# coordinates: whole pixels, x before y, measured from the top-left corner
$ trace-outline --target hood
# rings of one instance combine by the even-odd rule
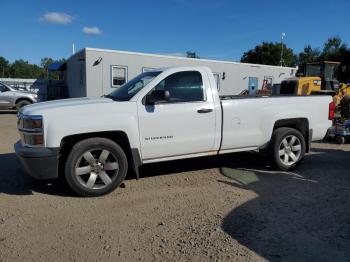
[[[39,115],[43,117],[43,123],[45,142],[45,146],[50,147],[59,147],[63,138],[67,136],[72,135],[95,132],[115,131],[118,130],[134,135],[138,129],[137,114],[137,103],[128,101],[117,101],[107,98],[94,99],[84,98],[78,98],[76,99],[66,99],[39,103],[26,106],[21,109],[20,114],[29,115]]]
[[[22,114],[27,115],[42,115],[48,112],[59,111],[63,112],[69,110],[70,114],[78,111],[83,110],[88,107],[92,108],[95,110],[99,110],[99,108],[103,107],[107,104],[117,103],[111,99],[103,98],[98,99],[82,98],[74,98],[72,99],[65,99],[43,102],[34,104],[24,107],[21,111]]]
[[[13,92],[18,95],[38,95],[34,92],[23,90],[14,90],[11,92]]]

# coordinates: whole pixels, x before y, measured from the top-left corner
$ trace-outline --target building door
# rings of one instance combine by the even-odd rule
[[[249,95],[254,95],[256,92],[258,88],[258,78],[256,77],[249,77],[248,84]]]

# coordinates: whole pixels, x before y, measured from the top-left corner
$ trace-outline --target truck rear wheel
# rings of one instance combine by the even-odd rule
[[[75,193],[82,196],[98,196],[106,194],[112,191],[119,186],[126,177],[128,166],[127,158],[122,148],[117,144],[109,139],[101,138],[90,138],[77,143],[73,147],[68,156],[65,166],[65,177],[68,184]]]
[[[272,158],[274,165],[281,170],[286,171],[292,169],[298,165],[303,158],[305,154],[305,150],[306,148],[305,144],[305,140],[302,134],[298,130],[291,128],[284,127],[274,130],[270,145],[270,154],[269,154]]]

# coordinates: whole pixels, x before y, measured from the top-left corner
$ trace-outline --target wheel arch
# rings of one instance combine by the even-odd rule
[[[283,119],[277,120],[274,124],[273,131],[274,131],[279,128],[283,127],[287,127],[292,128],[297,130],[302,134],[305,139],[306,148],[306,152],[310,151],[312,136],[312,131],[309,127],[309,120],[306,118],[290,118],[288,119]]]
[[[19,103],[21,101],[27,101],[31,103],[31,104],[35,102],[29,98],[25,97],[19,97],[21,98],[17,98],[15,101],[15,104]]]
[[[139,174],[138,168],[141,164],[141,159],[140,154],[138,149],[131,148],[130,144],[129,139],[126,133],[122,131],[105,131],[103,132],[99,132],[83,133],[71,135],[62,138],[60,146],[60,150],[59,155],[60,153],[59,164],[59,174],[62,174],[64,169],[64,165],[67,157],[70,151],[75,144],[83,140],[90,138],[99,137],[109,139],[118,144],[124,151],[127,157],[128,162],[130,167],[134,172],[138,180]]]

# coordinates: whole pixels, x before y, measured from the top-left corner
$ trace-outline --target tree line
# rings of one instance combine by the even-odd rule
[[[59,72],[49,72],[48,68],[50,64],[57,62],[61,63],[65,61],[65,59],[54,60],[54,59],[46,57],[41,60],[40,66],[33,64],[29,63],[29,62],[22,59],[16,60],[11,64],[5,57],[0,56],[0,78],[18,78],[41,79],[59,79]]]
[[[283,59],[286,66],[295,66],[300,65],[306,63],[320,61],[325,60],[336,61],[341,62],[345,64],[349,64],[350,60],[350,50],[340,37],[331,37],[325,41],[325,42],[321,51],[319,48],[314,48],[309,45],[305,46],[302,52],[295,54],[293,50],[289,48],[284,44],[276,42],[265,42],[248,51],[244,53],[241,59],[241,62],[251,63],[255,63],[271,65],[280,65],[280,57],[282,46],[284,51],[283,55]]]
[[[322,49],[311,47],[309,44],[304,47],[303,51],[297,54],[290,48],[283,44],[283,57],[284,65],[293,67],[298,65],[301,69],[303,64],[308,63],[322,61],[329,61],[340,62],[342,66],[340,68],[339,75],[340,81],[346,82],[350,82],[350,50],[347,45],[340,37],[331,37],[325,41]],[[282,43],[264,42],[263,43],[244,53],[240,61],[247,63],[253,63],[271,65],[280,65],[282,45]]]

